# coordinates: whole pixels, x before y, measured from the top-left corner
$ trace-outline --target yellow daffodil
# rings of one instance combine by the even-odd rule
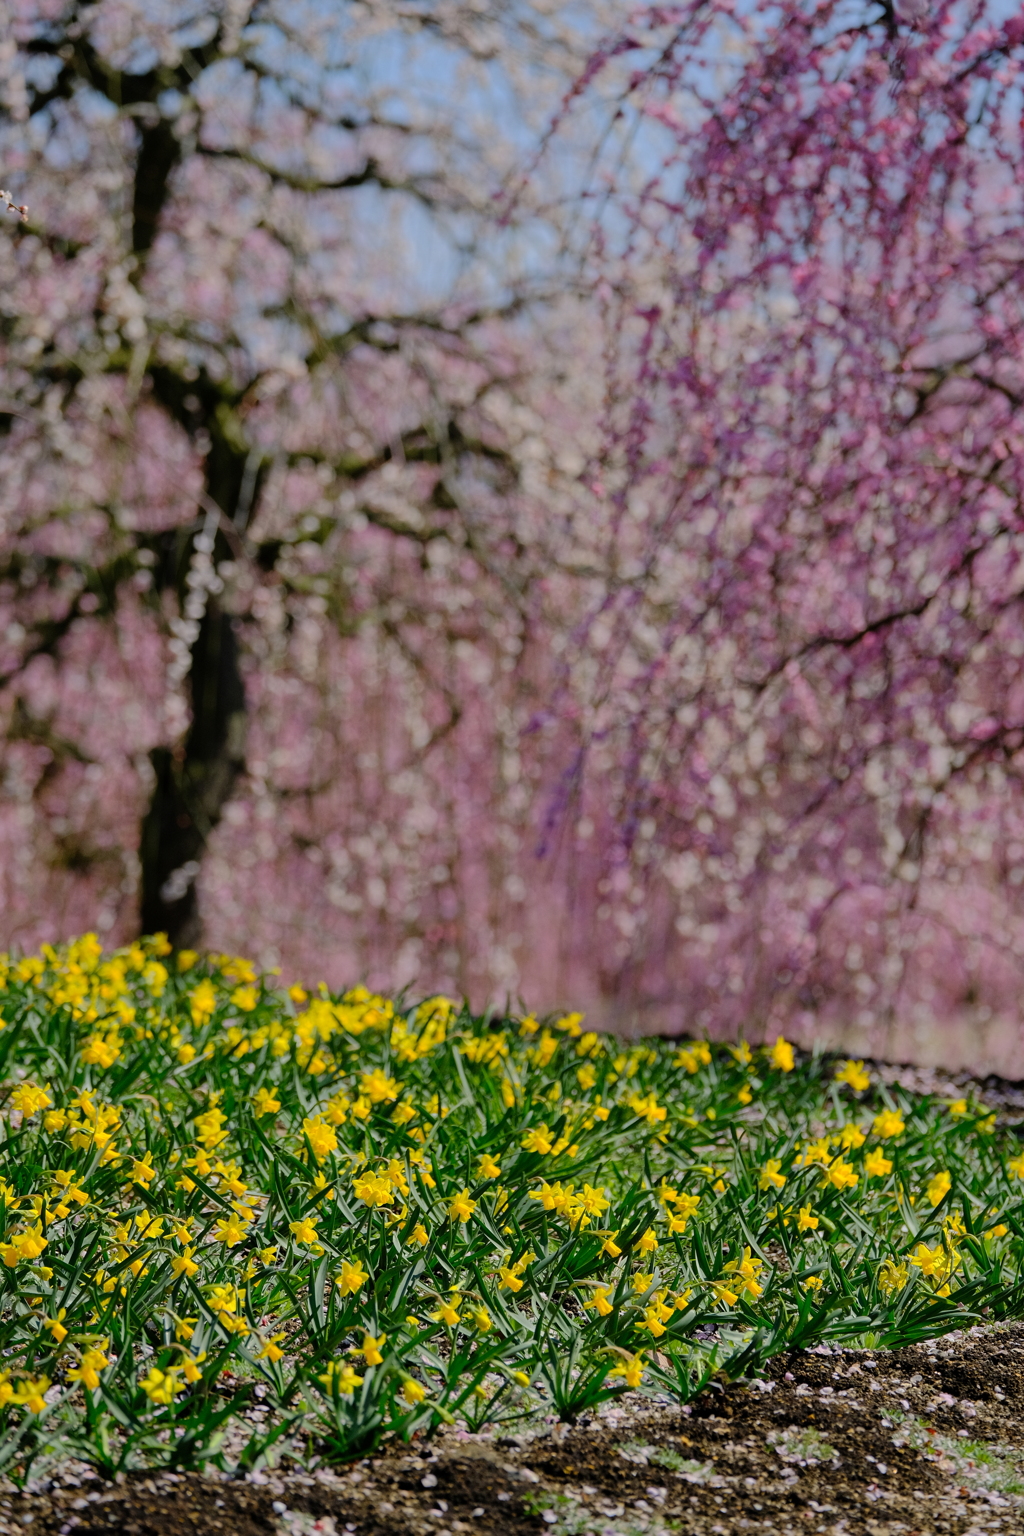
[[[21,1380],[11,1396],[13,1401],[27,1408],[30,1413],[37,1415],[42,1414],[46,1408],[45,1394],[51,1384],[50,1379],[46,1377],[33,1378],[27,1377]]]
[[[615,1309],[608,1299],[611,1289],[606,1286],[596,1287],[590,1299],[583,1304],[585,1309],[595,1309],[598,1315],[602,1317],[610,1315]]]
[[[823,1185],[830,1184],[838,1190],[855,1188],[860,1180],[852,1164],[837,1156],[824,1171]]]
[[[934,1207],[940,1204],[949,1192],[952,1186],[952,1179],[948,1171],[940,1171],[933,1176],[928,1185],[926,1193],[929,1203]]]
[[[193,1259],[193,1252],[192,1248],[186,1248],[182,1254],[171,1257],[171,1265],[172,1273],[176,1278],[182,1276],[190,1277],[199,1271],[199,1264]]]
[[[67,1371],[68,1380],[74,1383],[79,1383],[88,1390],[95,1391],[100,1386],[99,1373],[110,1363],[102,1348],[92,1348],[82,1354],[79,1365]]]
[[[175,1394],[185,1389],[185,1383],[180,1380],[178,1368],[172,1367],[164,1372],[154,1365],[139,1384],[150,1401],[158,1405],[172,1404]]]
[[[769,1159],[761,1171],[758,1182],[759,1189],[763,1191],[771,1188],[780,1189],[786,1184],[786,1176],[781,1173],[781,1159]]]
[[[635,1389],[639,1387],[642,1381],[645,1367],[645,1358],[642,1352],[635,1355],[627,1355],[625,1359],[612,1369],[610,1373],[610,1378],[622,1378],[626,1386],[631,1389]]]
[[[264,1087],[259,1087],[253,1098],[253,1112],[257,1119],[269,1114],[277,1114],[281,1108],[281,1102],[274,1091]]]
[[[362,1354],[367,1366],[383,1365],[383,1355],[380,1351],[387,1340],[387,1335],[383,1334],[375,1338],[371,1333],[365,1333],[362,1344],[358,1352]]]
[[[215,1239],[230,1248],[236,1246],[245,1240],[247,1232],[247,1223],[243,1222],[236,1214],[227,1218],[219,1220],[215,1223],[214,1232]],[[293,1231],[296,1224],[292,1223]]]
[[[285,1332],[279,1332],[272,1336],[263,1343],[257,1354],[257,1358],[266,1359],[272,1363],[276,1363],[284,1357],[284,1352],[280,1347],[280,1341],[285,1338]]]
[[[55,1318],[44,1318],[44,1326],[49,1330],[56,1345],[60,1345],[68,1337],[68,1330],[63,1324],[63,1320],[67,1314],[66,1308],[61,1308]]]
[[[316,1159],[320,1162],[337,1149],[338,1141],[335,1129],[319,1116],[305,1118],[302,1123],[302,1133],[311,1148]]]
[[[909,1278],[909,1270],[907,1264],[900,1264],[890,1260],[884,1260],[880,1266],[878,1272],[878,1285],[883,1295],[887,1297],[892,1294],[905,1288]]]
[[[311,1247],[318,1244],[318,1237],[316,1228],[319,1217],[313,1215],[289,1222],[289,1229],[295,1241],[301,1245]]]
[[[41,1087],[30,1082],[23,1082],[13,1089],[8,1102],[11,1108],[19,1113],[25,1118],[30,1118],[43,1109],[49,1108],[53,1103],[48,1087]]]
[[[370,1278],[360,1262],[343,1261],[340,1274],[336,1278],[335,1283],[343,1296],[357,1293]]]
[[[864,1091],[870,1087],[871,1079],[863,1061],[847,1060],[835,1070],[835,1081],[849,1086],[856,1092]]]
[[[357,1387],[363,1383],[364,1378],[356,1373],[350,1364],[331,1361],[328,1365],[325,1373],[316,1377],[329,1393],[336,1392],[345,1396],[351,1396]]]
[[[769,1054],[770,1063],[777,1069],[785,1073],[793,1072],[795,1066],[794,1047],[780,1035],[777,1039]]]
[[[464,1189],[451,1200],[449,1207],[449,1216],[450,1220],[459,1222],[464,1224],[468,1222],[476,1209],[477,1202],[470,1199],[468,1189]]]
[[[430,1315],[434,1321],[442,1322],[449,1327],[455,1327],[462,1318],[458,1309],[461,1299],[457,1292],[453,1292],[447,1301],[441,1300],[437,1310]]]

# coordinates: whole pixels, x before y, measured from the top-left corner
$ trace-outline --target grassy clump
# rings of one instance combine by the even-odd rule
[[[631,1388],[687,1399],[716,1371],[752,1372],[775,1351],[828,1339],[903,1345],[976,1320],[1024,1313],[1024,1212],[1019,1195],[1024,1160],[982,1106],[893,1093],[871,1084],[860,1063],[798,1062],[784,1040],[764,1049],[621,1040],[585,1031],[583,1018],[479,1018],[442,997],[406,1006],[355,988],[342,996],[281,989],[240,958],[171,955],[159,937],[106,957],[92,936],[22,961],[0,959],[0,1102],[5,1124],[0,1161],[0,1466],[23,1478],[41,1446],[79,1454],[108,1472],[129,1464],[257,1463],[276,1447],[339,1459],[460,1417],[472,1428],[548,1411],[567,1419]]]

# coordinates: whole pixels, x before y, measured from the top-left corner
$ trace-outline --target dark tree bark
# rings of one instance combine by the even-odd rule
[[[165,931],[176,948],[198,944],[201,934],[195,882],[209,836],[216,825],[244,759],[245,697],[232,618],[211,599],[192,653],[191,687],[193,719],[186,739],[177,753],[160,747],[151,756],[156,779],[149,808],[143,823],[140,846],[142,869],[141,922],[142,932]]]
[[[196,882],[207,845],[244,763],[246,705],[235,622],[211,594],[191,652],[190,683],[192,722],[184,742],[176,749],[158,748],[150,755],[155,777],[153,793],[140,836],[141,887],[140,924],[142,933],[166,932],[174,947],[194,947],[202,941]],[[188,387],[171,371],[155,368],[152,375],[156,397],[173,417],[188,427],[194,413],[210,433],[211,443],[205,464],[206,504],[235,524],[245,471],[245,452],[223,429],[235,401],[204,376]],[[173,589],[183,605],[193,537],[177,532],[163,541],[155,571],[157,588]],[[228,558],[229,550],[222,531],[215,533],[213,560]],[[186,397],[191,394],[199,401],[198,412],[190,412]]]
[[[170,125],[162,121],[142,131],[135,176],[133,207],[133,251],[142,258],[151,248],[155,239],[170,177],[180,157],[180,144]]]
[[[175,948],[196,946],[202,939],[196,880],[208,843],[244,761],[246,706],[233,618],[210,596],[191,655],[190,682],[192,721],[184,742],[177,749],[157,748],[151,755],[155,786],[140,834],[140,928],[143,933],[165,932]],[[237,509],[244,468],[244,454],[218,430],[223,393],[204,378],[188,389],[180,377],[160,367],[150,370],[155,392],[169,414],[189,431],[199,423],[210,430],[212,442],[205,466],[206,496],[232,520]],[[141,130],[134,180],[132,244],[140,263],[144,263],[155,241],[182,147],[170,124],[159,118]],[[156,568],[157,589],[172,587],[183,604],[192,538],[183,541],[174,537]],[[132,82],[153,104],[168,80],[156,75]],[[214,558],[228,555],[222,535],[217,532]],[[199,412],[189,408],[189,396],[200,399]]]

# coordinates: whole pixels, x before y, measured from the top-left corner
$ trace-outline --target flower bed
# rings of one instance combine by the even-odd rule
[[[784,1039],[762,1049],[619,1039],[587,1032],[582,1016],[477,1018],[443,997],[406,1005],[356,988],[339,997],[278,987],[241,958],[171,955],[159,936],[107,957],[89,935],[68,947],[0,965],[5,1136],[0,1167],[3,1370],[0,1466],[21,1479],[42,1447],[64,1449],[108,1472],[133,1464],[253,1466],[282,1450],[344,1461],[381,1441],[461,1419],[470,1430],[552,1412],[565,1420],[631,1389],[688,1401],[715,1373],[750,1374],[775,1352],[830,1339],[887,1347],[923,1340],[977,1319],[1024,1314],[1020,1146],[982,1105],[876,1087],[861,1063],[798,1059]]]

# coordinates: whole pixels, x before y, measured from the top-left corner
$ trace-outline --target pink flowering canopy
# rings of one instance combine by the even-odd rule
[[[593,61],[591,75],[623,55],[637,62],[619,109],[657,134],[649,175],[608,163],[597,253],[608,342],[604,450],[589,467],[602,515],[604,580],[564,670],[561,698],[574,702],[581,750],[565,780],[609,854],[604,922],[623,964],[643,964],[642,991],[653,1007],[687,997],[691,1023],[725,1031],[796,1023],[806,1039],[840,1035],[856,1047],[1022,1064],[1019,999],[1024,945],[1024,506],[1024,250],[1021,71],[1024,15],[988,4],[936,4],[903,11],[848,0],[702,3],[643,8]]]
[[[1020,990],[1024,823],[1018,779],[1024,736],[1021,505],[1022,18],[993,4],[898,9],[865,1],[642,7],[595,52],[592,30],[621,12],[556,4],[348,5],[18,0],[1,79],[0,176],[15,206],[0,240],[0,731],[0,870],[3,942],[27,947],[92,926],[113,941],[154,926],[303,975],[586,1007],[595,1023],[796,1037],[1022,1071]]]

